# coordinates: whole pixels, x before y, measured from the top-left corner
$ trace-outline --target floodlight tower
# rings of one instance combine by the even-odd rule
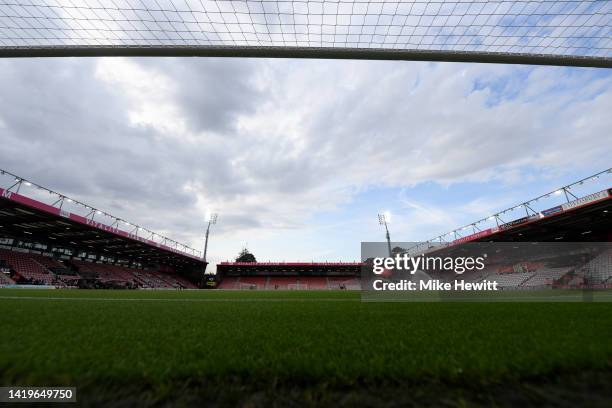
[[[388,228],[388,223],[390,222],[391,216],[388,210],[386,212],[378,214],[379,223],[380,225],[384,225],[386,233],[386,238],[388,246],[389,257],[392,257],[392,253],[391,246],[390,236]]]
[[[207,260],[207,250],[209,235],[211,225],[215,225],[217,221],[218,214],[216,213],[212,213],[208,215],[208,223],[205,235],[205,242],[203,254],[203,261],[206,262]]]

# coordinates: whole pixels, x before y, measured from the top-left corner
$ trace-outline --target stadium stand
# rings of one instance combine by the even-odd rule
[[[285,277],[279,276],[281,277],[270,277],[268,283],[270,288],[272,289],[287,290],[291,288],[296,288],[298,283],[298,277]],[[241,279],[244,281],[245,278]]]
[[[488,275],[487,279],[492,281],[496,281],[501,288],[518,287],[523,285],[528,279],[532,278],[536,274],[530,272],[526,273],[520,272],[522,273],[500,273]]]
[[[328,279],[330,278],[324,277],[302,277],[297,284],[301,285],[303,289],[316,290],[320,290],[329,289],[329,284]]]
[[[238,284],[241,289],[266,289],[268,282],[268,278],[264,277],[250,277],[246,276],[241,278]]]
[[[151,276],[155,276],[159,279],[166,283],[165,287],[170,288],[185,288],[194,289],[198,287],[193,283],[182,277],[170,271],[164,271],[166,272],[152,270],[154,271],[149,271],[147,275]]]
[[[435,278],[447,281],[457,281],[461,280],[471,283],[477,283],[485,280],[496,281],[501,288],[521,287],[528,288],[534,288],[551,287],[565,276],[574,271],[575,266],[571,265],[560,267],[552,267],[542,264],[533,263],[531,266],[538,267],[530,270],[522,270],[526,265],[511,265],[507,266],[495,265],[491,265],[482,271],[470,271],[458,276],[454,276],[449,279],[447,274],[436,274]]]
[[[73,260],[72,262],[77,268],[79,273],[84,276],[94,277],[101,282],[106,282],[113,281],[125,284],[131,283],[135,283],[135,277],[128,269],[119,266],[86,262],[78,260]]]
[[[50,285],[58,287],[64,287],[77,286],[79,281],[86,281],[99,287],[112,283],[112,287],[157,288],[198,288],[195,284],[184,278],[167,270],[164,272],[152,270],[133,269],[124,266],[91,262],[75,259],[63,263],[50,257],[38,254],[0,249],[0,267],[7,272],[0,273],[0,284],[8,285],[17,283],[41,285]]]
[[[74,259],[73,263],[78,269],[80,276],[86,276],[90,279],[103,284],[112,282],[115,285],[129,287],[150,288],[196,288],[197,286],[191,282],[175,274],[173,274],[166,268],[166,272],[130,268],[125,266],[97,263],[93,263]]]
[[[66,268],[64,264],[56,260],[49,256],[40,255],[30,253],[29,257],[47,269],[51,271],[56,274],[62,274]]]
[[[357,290],[361,289],[361,283],[357,277],[328,277],[328,289],[338,289]]]
[[[509,251],[488,259],[487,269],[479,272],[469,272],[457,277],[434,272],[433,276],[445,281],[462,280],[469,282],[479,282],[485,280],[497,281],[502,288],[541,288],[548,287],[565,288],[586,287],[601,288],[612,287],[612,203],[612,189],[606,189],[581,197],[568,193],[563,204],[537,212],[531,208],[536,201],[555,195],[555,192],[541,196],[522,205],[523,209],[529,207],[530,215],[488,228],[485,223],[495,223],[495,216],[485,218],[469,225],[484,224],[479,229],[462,227],[407,249],[408,254],[417,254],[424,252],[427,256],[469,252],[471,248],[484,248],[495,243],[506,243]],[[540,243],[528,257],[519,262],[502,262],[505,256],[511,257],[512,247],[525,249],[529,246],[520,243]],[[558,197],[566,190],[599,177],[595,176],[577,182],[558,190]],[[454,233],[467,229],[475,232],[466,236],[458,236]],[[446,236],[456,237],[450,241],[441,241]],[[612,174],[612,169],[599,174]],[[499,251],[505,247],[498,246]],[[431,244],[440,241],[439,245]]]
[[[89,211],[88,217],[71,212],[57,204],[68,198],[1,170],[16,182],[7,189],[0,188],[0,258],[1,284],[35,284],[62,287],[194,288],[199,285],[227,289],[310,290],[343,289],[356,290],[361,288],[360,276],[363,263],[255,263],[222,262],[217,266],[217,276],[212,278],[204,275],[206,264],[198,251],[106,214],[114,222],[109,225],[92,219],[100,211],[70,199],[71,204],[83,206]],[[456,235],[463,227],[425,242],[427,252],[462,250],[467,243],[511,242],[612,242],[612,188],[581,197],[566,193],[567,202],[539,212],[530,207],[535,201],[567,190],[583,180],[518,206],[528,210],[524,217],[499,223],[499,214],[471,224],[472,235]],[[526,262],[501,264],[498,269],[465,274],[460,277],[467,281],[496,280],[503,288],[552,286],[579,287],[593,283],[606,286],[612,284],[612,249],[604,253],[598,251],[580,254],[576,259],[550,261],[545,254]],[[45,191],[57,200],[51,205],[24,196],[18,187],[24,185]],[[447,236],[455,237],[444,245],[432,246],[432,242]],[[495,222],[498,226],[477,228],[476,223]],[[121,230],[117,225],[129,225],[132,231]],[[137,231],[145,231],[150,238],[145,238]],[[590,178],[596,178],[605,173],[612,173],[612,169]],[[418,252],[424,250],[418,246],[412,249]]]
[[[184,288],[195,289],[197,286],[185,279],[179,276],[157,271],[147,270],[149,271],[136,270],[131,272],[125,268],[123,268],[123,274],[131,273],[132,279],[130,283],[143,288],[158,288],[175,289]]]
[[[585,287],[583,285],[612,286],[612,250],[601,253],[606,247],[606,243],[612,241],[612,190],[608,189],[569,201],[564,204],[491,228],[482,230],[439,246],[428,246],[427,255],[443,252],[466,251],[467,243],[487,245],[492,242],[507,243],[509,251],[491,257],[486,270],[466,273],[460,276],[431,275],[445,281],[462,280],[475,283],[485,280],[494,281],[503,289],[518,288],[533,289],[542,288]],[[217,266],[219,289],[361,289],[359,264],[243,263],[222,262]],[[526,258],[506,263],[518,244],[531,242],[543,244],[532,248],[534,252]],[[589,243],[583,250],[565,252],[557,250],[559,246],[546,246],[545,243],[557,244],[570,243]],[[347,264],[354,270],[347,269]]]
[[[47,269],[28,255],[24,253],[0,249],[0,259],[4,260],[15,272],[16,281],[22,281],[26,283],[34,284],[51,285],[54,280],[54,275],[50,273]]]
[[[482,271],[469,271],[457,277],[452,280],[458,280],[460,279],[470,283],[476,283],[486,279],[489,274],[495,273],[492,268],[488,268]]]
[[[361,288],[359,277],[361,270],[362,263],[243,263],[222,262],[217,267],[218,289],[225,289],[309,290],[347,289],[352,290],[357,290]]]
[[[13,272],[14,280],[8,273],[2,273],[0,283],[6,285],[18,283],[49,285],[60,287],[77,286],[79,281],[85,281],[97,287],[103,287],[110,284],[114,287],[157,288],[198,288],[195,284],[184,278],[167,270],[164,272],[152,270],[134,269],[119,265],[105,264],[74,259],[64,264],[52,258],[43,255],[26,253],[0,249],[0,262],[5,269]]]
[[[134,276],[135,280],[141,287],[146,288],[168,288],[171,286],[167,282],[159,277],[152,274],[146,274],[139,272],[134,272]]]
[[[0,284],[30,284],[60,287],[111,288],[195,288],[202,281],[207,263],[203,261],[201,252],[85,204],[0,169],[0,177],[7,178],[10,188],[0,188],[0,267],[5,278]],[[27,196],[28,191],[45,201]],[[40,195],[41,190],[49,194]]]
[[[545,286],[552,286],[554,282],[559,280],[565,275],[572,271],[571,267],[552,268],[544,266],[536,271],[533,276],[521,285],[528,287]]]
[[[0,285],[11,285],[16,283],[10,278],[10,277],[8,274],[2,272],[1,274],[0,272]]]
[[[239,288],[240,280],[241,279],[238,275],[238,277],[227,277],[223,279],[218,283],[217,288],[220,289],[241,289]]]
[[[579,277],[576,272],[585,268],[580,254],[556,259],[551,265],[544,262],[522,262],[511,265],[491,264],[481,271],[473,270],[457,276],[453,276],[449,278],[448,274],[435,273],[434,278],[452,282],[462,280],[466,282],[475,283],[487,280],[497,281],[500,287],[506,289],[514,287],[519,288],[572,287],[580,286],[584,281],[584,271]],[[541,254],[543,258],[550,257],[550,254]]]
[[[598,256],[589,262],[585,267],[585,272],[583,277],[595,283],[605,283],[609,281],[612,277],[612,248],[602,253]]]

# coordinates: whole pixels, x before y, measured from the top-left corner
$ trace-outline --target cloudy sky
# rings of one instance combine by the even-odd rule
[[[612,74],[610,70],[450,63],[178,58],[50,59],[0,60],[0,167],[200,249],[204,214],[209,209],[220,213],[209,247],[210,261],[232,259],[245,244],[261,260],[356,260],[359,256],[360,242],[385,239],[376,216],[381,209],[392,212],[391,236],[398,241],[421,241],[611,166]]]

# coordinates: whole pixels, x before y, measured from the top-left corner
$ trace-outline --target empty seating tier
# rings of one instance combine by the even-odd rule
[[[177,288],[196,288],[197,286],[183,277],[175,273],[171,268],[165,267],[164,272],[153,270],[134,269],[126,266],[92,262],[75,259],[63,262],[41,254],[15,251],[0,248],[0,263],[9,273],[2,272],[0,279],[0,284],[23,284],[50,285],[58,287],[76,286],[81,282],[86,282],[88,287]]]

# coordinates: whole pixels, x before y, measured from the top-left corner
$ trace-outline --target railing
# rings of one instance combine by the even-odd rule
[[[90,221],[103,224],[111,229],[120,229],[120,226],[129,227],[125,232],[132,236],[149,240],[156,244],[160,244],[186,254],[201,258],[202,252],[193,248],[133,223],[112,215],[80,201],[62,194],[16,175],[8,171],[0,169],[0,175],[11,180],[5,190],[5,191],[19,194],[23,188],[35,189],[49,194],[51,198],[51,205],[61,211],[64,207],[68,205],[76,210],[83,209],[83,214],[74,213],[85,217]]]
[[[455,240],[463,238],[466,231],[471,234],[475,234],[487,231],[483,226],[499,228],[502,225],[514,221],[514,219],[506,220],[502,219],[502,215],[513,213],[517,211],[524,210],[526,218],[538,215],[544,209],[538,211],[534,210],[535,203],[545,199],[557,196],[562,196],[568,204],[570,201],[579,199],[572,190],[588,182],[597,180],[606,175],[612,175],[612,168],[607,169],[552,191],[500,211],[479,220],[455,229],[423,242],[407,249],[407,253],[414,253],[434,247],[447,246],[452,244]]]

